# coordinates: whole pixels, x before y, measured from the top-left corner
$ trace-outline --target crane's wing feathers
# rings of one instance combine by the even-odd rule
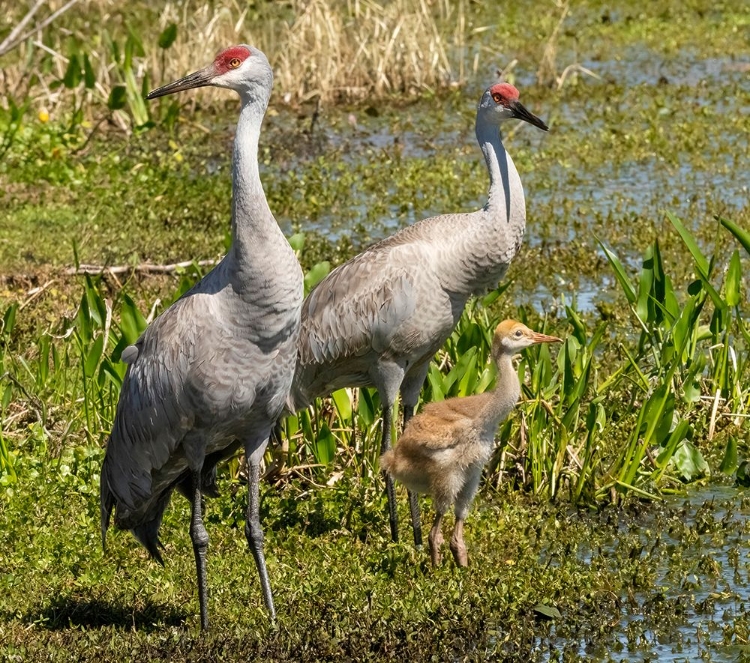
[[[186,373],[182,369],[187,363],[192,343],[159,343],[155,328],[158,324],[158,318],[137,342],[137,359],[129,366],[122,388],[118,410],[107,451],[107,458],[103,469],[112,492],[128,510],[134,510],[140,502],[148,498],[152,491],[152,470],[163,467],[195,422],[185,401],[187,395],[182,383]]]
[[[161,481],[173,480],[187,467],[186,454],[193,435],[200,436],[227,417],[225,411],[240,392],[244,403],[254,400],[253,385],[244,383],[237,373],[246,373],[227,356],[232,345],[229,331],[216,324],[216,316],[210,314],[211,299],[205,298],[198,307],[196,297],[187,297],[177,302],[164,314],[152,322],[128,355],[130,362],[124,381],[102,472],[118,502],[118,511],[138,509],[155,494],[154,472],[166,472]],[[246,357],[249,364],[271,361],[271,357]]]
[[[299,350],[299,360],[302,365],[321,364],[345,357],[361,355],[373,350],[378,353],[391,349],[392,338],[399,330],[401,323],[410,318],[416,305],[413,271],[406,268],[403,262],[395,261],[390,253],[372,251],[364,253],[334,270],[307,297],[303,305]]]

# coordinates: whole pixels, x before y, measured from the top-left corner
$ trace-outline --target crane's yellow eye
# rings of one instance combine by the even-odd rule
[[[503,100],[502,96],[498,93],[494,93],[493,95],[492,93],[492,97],[495,102],[496,103],[500,104]]]
[[[239,58],[234,58],[230,60],[229,65],[231,68],[235,69],[240,66],[241,62]]]

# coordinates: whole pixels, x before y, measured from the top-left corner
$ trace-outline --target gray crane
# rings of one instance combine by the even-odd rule
[[[502,122],[516,117],[546,131],[546,124],[520,104],[518,89],[507,83],[498,83],[485,90],[478,105],[475,132],[489,171],[490,185],[487,204],[477,212],[437,216],[420,221],[381,241],[332,271],[310,293],[303,304],[297,366],[288,408],[294,412],[307,406],[313,399],[344,387],[376,386],[383,405],[381,453],[390,448],[393,406],[400,389],[404,411],[404,426],[412,416],[432,358],[450,335],[470,297],[497,285],[520,246],[525,228],[525,201],[521,181],[512,160],[503,147],[499,128]],[[397,520],[393,479],[386,474],[391,539],[398,541]],[[409,498],[415,543],[420,546],[422,540],[417,497],[410,492]]]
[[[210,66],[149,93],[149,99],[208,85],[232,89],[240,95],[241,111],[233,147],[232,245],[223,260],[195,286],[153,321],[134,346],[128,346],[121,357],[128,365],[102,469],[100,491],[103,544],[113,508],[117,527],[130,530],[156,560],[162,562],[158,534],[164,511],[175,488],[190,500],[192,508],[190,531],[196,564],[202,630],[208,628],[206,561],[208,536],[202,520],[202,494],[216,495],[215,466],[243,445],[249,468],[249,492],[245,533],[259,572],[264,601],[272,620],[276,617],[263,551],[263,534],[259,518],[259,466],[272,429],[284,407],[293,379],[304,281],[298,261],[270,211],[260,180],[257,155],[261,126],[271,92],[273,75],[266,56],[255,48],[241,44],[221,52]]]

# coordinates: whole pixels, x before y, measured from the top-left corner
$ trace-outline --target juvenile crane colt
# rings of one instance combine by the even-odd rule
[[[496,329],[491,353],[498,371],[496,387],[491,391],[463,398],[454,398],[426,405],[420,414],[409,421],[395,448],[387,451],[381,456],[381,466],[389,475],[402,482],[410,491],[432,495],[436,516],[428,538],[432,565],[440,564],[443,539],[441,530],[442,518],[454,503],[456,520],[450,547],[457,565],[463,567],[468,565],[467,551],[463,538],[463,524],[478,488],[483,468],[491,456],[497,427],[512,411],[520,395],[520,383],[512,362],[512,356],[523,348],[539,343],[562,342],[559,338],[535,332],[515,320],[504,320]]]

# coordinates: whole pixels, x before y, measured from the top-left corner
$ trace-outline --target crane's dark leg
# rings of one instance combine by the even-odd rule
[[[417,492],[407,491],[408,496],[414,541],[417,548],[421,548],[423,544],[422,530],[421,525],[420,511]],[[414,413],[414,406],[405,404],[404,407],[403,424],[405,429],[408,422],[412,417]]]
[[[208,534],[204,526],[202,518],[201,471],[192,471],[192,491],[191,500],[192,510],[191,515],[190,536],[193,544],[196,566],[200,608],[201,629],[205,631],[208,627],[208,616],[207,609],[208,595],[206,565],[206,558],[209,539]]]
[[[398,542],[398,520],[395,493],[395,487],[393,479],[388,473],[383,472],[385,478],[388,503],[391,537],[393,542]],[[383,411],[381,447],[381,455],[391,448],[391,440],[393,401],[383,403]]]
[[[248,506],[246,515],[245,534],[258,570],[264,602],[272,622],[275,621],[275,609],[263,549],[264,537],[260,521],[259,509],[260,462],[268,441],[267,439],[260,447],[254,449],[246,448],[246,454],[248,461]]]

